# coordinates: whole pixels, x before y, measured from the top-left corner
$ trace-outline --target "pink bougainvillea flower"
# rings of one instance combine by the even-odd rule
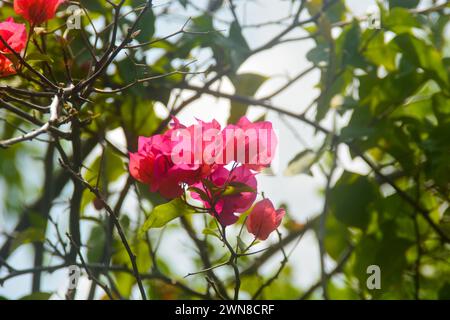
[[[203,165],[205,169],[209,166],[214,166],[216,151],[221,151],[222,147],[221,125],[215,120],[208,122],[197,120],[197,124],[186,127],[175,120],[171,131],[172,139],[175,143],[172,154],[173,161],[181,167],[186,166],[199,165]],[[215,145],[219,141],[218,148]]]
[[[271,233],[279,227],[283,218],[285,214],[285,210],[281,208],[276,211],[271,201],[267,199],[264,199],[256,204],[249,215],[246,222],[247,230],[252,234],[259,240],[266,240]]]
[[[0,40],[0,77],[11,75],[16,73],[13,63],[8,56],[12,54],[12,53],[8,46],[13,50],[19,54],[26,46],[27,37],[26,28],[24,24],[19,24],[14,22],[13,18],[9,18],[5,21],[0,23],[0,37],[9,45],[7,46]]]
[[[27,37],[26,29],[25,24],[15,23],[12,16],[5,21],[0,23],[0,35],[11,48],[17,52],[21,52],[25,48]],[[0,50],[3,52],[7,52],[9,51],[5,45],[0,41]]]
[[[129,167],[130,173],[136,180],[149,185],[152,192],[158,192],[163,196],[170,199],[180,196],[182,193],[182,189],[180,185],[183,181],[182,171],[177,169],[171,161],[170,153],[171,147],[171,142],[166,135],[156,135],[149,138],[143,137],[139,138],[138,152],[134,153],[130,153],[130,158]]]
[[[184,133],[189,132],[202,131],[202,127],[216,126],[216,123],[209,124],[202,122],[187,128],[180,124],[175,117],[171,128],[163,134],[156,135],[149,137],[139,137],[138,146],[138,151],[135,153],[130,153],[130,158],[129,169],[131,174],[136,180],[149,185],[152,192],[158,192],[163,196],[169,199],[175,198],[183,194],[182,183],[190,185],[196,183],[212,172],[212,166],[199,162],[194,161],[196,148],[179,148],[179,144],[186,144],[192,146],[191,139],[179,141],[178,137]],[[200,143],[200,149],[199,153],[202,148]]]
[[[252,123],[248,118],[244,116],[235,124],[228,125],[223,131],[224,146],[222,155],[225,163],[233,161],[240,163],[250,169],[258,171],[270,165],[274,158],[278,141],[271,122],[265,121]]]
[[[66,1],[64,0],[14,0],[14,9],[17,14],[21,15],[28,21],[33,25],[38,25],[43,23],[51,19],[55,16],[57,10],[60,4]]]
[[[270,164],[274,155],[277,141],[271,122],[260,122],[252,123],[244,116],[234,125],[230,125],[223,132],[218,121],[205,122],[198,120],[196,124],[189,126],[183,125],[174,117],[170,129],[164,133],[148,137],[139,137],[138,146],[138,151],[130,154],[129,170],[131,175],[137,180],[150,186],[151,192],[158,192],[163,196],[169,199],[180,197],[183,193],[182,184],[196,187],[198,192],[191,190],[194,198],[200,200],[213,216],[217,218],[223,226],[227,226],[236,222],[238,218],[235,214],[244,212],[249,209],[255,200],[257,184],[255,174],[251,170],[257,171]],[[221,161],[226,150],[229,146],[233,147],[230,158],[225,161]],[[231,162],[238,162],[229,171],[225,166]],[[206,198],[203,193],[209,194]]]
[[[215,208],[209,213],[216,217],[223,226],[227,226],[235,223],[239,219],[234,213],[242,213],[249,209],[255,200],[256,196],[257,182],[254,174],[248,169],[242,166],[238,167],[231,171],[222,166],[220,166],[208,177],[214,185],[220,188],[223,188],[233,183],[241,183],[256,191],[254,192],[241,192],[236,194],[226,195],[217,195]],[[199,193],[192,192],[192,197],[203,202],[204,206],[209,209],[211,209],[211,204],[200,197]],[[194,185],[198,189],[205,191],[204,185],[201,182]]]
[[[2,55],[0,55],[0,77],[4,77],[16,74],[16,71],[13,64],[9,59]]]

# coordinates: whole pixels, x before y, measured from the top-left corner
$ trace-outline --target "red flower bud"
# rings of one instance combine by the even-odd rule
[[[281,208],[276,211],[271,201],[267,199],[264,199],[256,204],[249,215],[246,222],[247,230],[252,234],[259,240],[266,240],[271,233],[278,228],[285,214],[285,210]]]

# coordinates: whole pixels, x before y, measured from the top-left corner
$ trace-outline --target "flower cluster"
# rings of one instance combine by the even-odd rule
[[[25,50],[28,37],[25,24],[16,23],[12,17],[10,17],[5,21],[0,23],[0,37],[3,39],[0,42],[0,77],[4,77],[16,74],[17,73],[13,55],[14,52],[20,54]],[[15,12],[29,22],[32,27],[36,26],[45,22],[54,17],[57,9],[65,0],[14,0],[14,8]]]
[[[187,189],[193,198],[201,202],[204,208],[224,226],[228,226],[237,222],[239,213],[244,213],[254,206],[247,220],[247,230],[259,239],[263,240],[280,225],[285,210],[275,210],[270,200],[265,199],[254,205],[257,195],[257,184],[256,175],[273,161],[277,144],[277,139],[271,123],[267,121],[252,122],[243,116],[237,123],[226,126],[223,130],[217,121],[205,122],[198,120],[196,124],[189,126],[184,126],[175,118],[166,132],[148,137],[139,137],[137,153],[130,153],[129,171],[135,179],[149,186],[151,191],[160,193],[164,198],[171,199],[184,196]]]

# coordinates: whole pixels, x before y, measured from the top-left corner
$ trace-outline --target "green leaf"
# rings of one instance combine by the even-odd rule
[[[389,7],[392,8],[400,7],[405,8],[415,8],[419,4],[420,0],[389,0]]]
[[[355,261],[353,266],[355,274],[359,280],[362,288],[366,288],[367,272],[367,267],[371,265],[376,265],[380,267],[381,271],[381,290],[371,290],[371,294],[377,296],[383,293],[389,293],[394,288],[402,287],[402,278],[401,274],[406,270],[407,266],[406,252],[410,246],[414,243],[406,239],[397,236],[395,232],[396,224],[389,222],[380,226],[381,237],[367,236],[362,239],[357,246],[355,252]]]
[[[336,42],[336,52],[340,59],[341,67],[344,67],[348,65],[352,66],[359,67],[365,66],[364,60],[361,54],[359,49],[361,40],[361,30],[358,22],[353,20],[353,23],[346,27],[342,33],[339,37]]]
[[[150,250],[146,241],[135,238],[133,242],[130,246],[133,253],[136,257],[136,261],[139,272],[144,273],[148,272],[152,264]],[[119,292],[125,297],[129,297],[131,293],[134,284],[136,284],[136,278],[131,273],[118,271],[114,273]],[[129,269],[132,269],[132,264],[129,256],[121,241],[117,240],[114,243],[114,254],[112,257],[112,263],[115,265],[125,266]]]
[[[160,228],[165,226],[169,222],[179,217],[195,213],[195,210],[190,207],[180,198],[177,198],[167,203],[158,206],[154,208],[147,218],[143,225],[141,229],[141,233],[145,232],[151,228]]]
[[[405,33],[412,33],[412,29],[415,27],[419,27],[421,26],[417,18],[406,9],[397,7],[387,12],[383,13],[382,17],[383,27],[398,34]]]
[[[237,244],[240,250],[240,251],[244,253],[247,248],[247,246],[241,238],[239,235],[237,238]]]
[[[318,43],[317,46],[313,47],[306,55],[307,60],[317,65],[327,62],[329,60],[330,50],[329,45],[325,43]]]
[[[46,62],[50,63],[54,63],[53,59],[49,56],[38,52],[32,52],[27,55],[26,59],[28,62],[31,61]]]
[[[20,300],[49,300],[49,299],[52,295],[52,293],[44,292],[35,292],[29,295],[23,296],[25,297],[20,298]]]
[[[237,195],[244,192],[249,192],[254,193],[257,191],[256,190],[245,184],[240,182],[232,181],[234,182],[230,182],[226,187],[225,190],[222,194],[222,196],[228,196]]]
[[[337,1],[330,3],[332,4],[328,6],[324,12],[325,16],[326,16],[330,23],[334,23],[345,20],[345,16],[347,12],[345,1]],[[323,1],[321,2],[324,4],[327,2]]]
[[[439,300],[450,300],[450,282],[446,282],[440,289],[438,293]]]
[[[331,189],[330,198],[330,205],[337,219],[341,222],[348,226],[353,226],[364,230],[369,223],[373,205],[377,201],[378,195],[377,186],[370,181],[368,177],[348,172],[345,171],[335,186]]]
[[[247,218],[252,211],[254,206],[251,206],[249,209],[239,215],[239,218],[237,222],[236,221],[236,225],[242,225],[246,222]]]
[[[408,118],[416,119],[422,121],[433,116],[432,104],[432,100],[428,98],[419,100],[413,101],[404,105],[400,106],[391,114],[391,118],[395,119]]]
[[[201,232],[205,235],[209,235],[215,237],[219,239],[221,239],[220,235],[214,230],[209,228],[206,228]]]
[[[178,1],[183,7],[184,8],[188,7],[187,6],[187,2],[188,4],[187,0],[178,0]]]
[[[329,281],[329,283],[327,287],[328,295],[330,300],[357,300],[361,298],[358,294],[357,290],[356,290],[350,286],[344,286],[344,287],[338,282],[340,281]]]
[[[392,108],[396,106],[404,104],[406,99],[410,96],[415,94],[427,81],[424,73],[417,72],[416,67],[411,67],[403,71],[397,71],[390,73],[383,78],[379,78],[371,74],[359,77],[360,83],[360,88],[359,93],[360,97],[359,106],[355,111],[359,117],[363,116],[361,124],[367,130],[374,130],[373,121],[372,117],[376,115],[385,113],[388,108]],[[354,117],[353,115],[352,122]]]
[[[136,39],[141,42],[145,42],[151,40],[152,37],[155,31],[155,17],[153,11],[154,10],[149,9],[142,18],[137,28],[140,32]]]
[[[284,170],[284,175],[288,176],[292,176],[305,173],[310,175],[310,169],[312,165],[314,165],[317,159],[317,153],[309,149],[306,149],[298,154],[289,162],[288,167]]]
[[[262,122],[267,120],[267,112],[264,112],[263,114],[254,120],[254,122]]]
[[[295,279],[295,274],[292,267],[290,265],[286,265],[286,266],[281,272],[278,276],[277,281],[272,281],[269,286],[265,288],[265,289],[259,297],[259,299],[278,300],[285,300],[292,299],[292,297],[297,297],[301,295],[299,288],[295,284],[294,277]],[[266,283],[270,276],[264,278],[260,275],[256,274],[257,275],[246,276],[242,278],[242,290],[243,290],[252,294],[256,292],[262,285]]]
[[[41,242],[45,241],[45,229],[39,228],[41,227],[29,227],[15,236],[12,242],[10,249],[10,253],[11,253],[19,247],[25,244],[28,244],[36,242]]]
[[[398,53],[398,49],[394,42],[391,41],[385,44],[384,33],[379,32],[374,35],[371,35],[371,39],[367,45],[367,50],[363,50],[364,57],[374,64],[378,66],[384,66],[388,71],[392,71],[396,70],[396,58]]]
[[[81,0],[80,3],[84,5],[82,6],[88,10],[88,11],[104,13],[105,12],[103,4],[101,1],[97,0]]]
[[[318,100],[316,117],[316,121],[322,120],[326,115],[332,106],[331,107],[331,102],[334,97],[343,93],[347,87],[353,80],[353,74],[350,68],[346,68],[344,72],[336,74],[334,68],[328,68],[326,72],[322,73],[321,82],[321,88],[324,90],[320,96]]]
[[[159,193],[155,192],[150,192],[148,185],[147,185],[139,183],[136,185],[138,186],[139,194],[145,199],[146,199],[154,206],[160,205],[167,202],[167,199],[164,199]]]
[[[243,73],[230,78],[235,88],[235,93],[240,96],[244,96],[253,97],[262,84],[269,78],[258,74],[250,73]],[[247,104],[231,101],[230,117],[228,119],[228,123],[236,123],[242,116],[246,115],[249,106]]]
[[[97,263],[101,262],[104,254],[105,243],[106,239],[106,234],[104,228],[101,226],[97,225],[92,228],[89,239],[87,243],[88,248],[87,255],[87,259],[89,263]]]
[[[119,111],[125,128],[133,132],[137,136],[151,136],[160,124],[160,120],[157,116],[154,110],[154,104],[141,96],[137,97],[129,97],[120,108]],[[157,97],[147,97],[152,99]]]
[[[237,70],[241,65],[248,57],[250,53],[250,48],[247,42],[242,33],[242,31],[239,25],[236,21],[233,21],[230,27],[230,29],[227,43],[230,57],[230,61],[234,70]]]
[[[349,233],[346,226],[337,220],[333,214],[329,214],[326,219],[325,228],[326,232],[325,233],[324,244],[326,252],[337,262],[341,256],[348,246],[350,241]]]
[[[95,159],[86,171],[84,178],[92,185],[96,186],[98,179],[98,184],[99,190],[103,191],[107,191],[108,185],[116,181],[126,172],[124,164],[122,158],[112,151],[111,148],[106,148],[103,155],[101,154]],[[82,212],[88,204],[92,203],[95,199],[95,195],[87,189],[84,189],[81,207]],[[105,182],[107,183],[105,186]]]
[[[441,93],[437,93],[439,94],[435,94],[432,98],[432,103],[433,111],[440,125],[444,126],[448,126],[449,123],[450,125],[450,107],[449,109],[450,101],[450,97],[447,97]]]
[[[404,59],[413,65],[420,67],[426,71],[437,81],[446,86],[449,84],[448,74],[444,65],[442,54],[432,46],[427,44],[422,40],[407,34],[401,34],[395,38],[395,41],[402,50]]]
[[[99,155],[89,167],[90,168],[86,171],[85,178],[88,182],[93,183],[99,178],[100,187],[102,184],[102,179],[101,175],[104,174],[106,178],[109,183],[117,181],[125,171],[124,162],[123,164],[122,158],[112,151],[111,148],[106,148],[103,155]]]

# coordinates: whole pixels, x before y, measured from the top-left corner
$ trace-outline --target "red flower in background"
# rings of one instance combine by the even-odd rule
[[[281,209],[275,210],[275,209],[271,201],[267,199],[264,199],[256,204],[249,215],[246,222],[247,230],[252,234],[259,240],[266,240],[270,234],[277,229],[280,225],[283,218],[285,214],[285,210]]]
[[[0,37],[9,45],[7,46],[0,40],[0,76],[2,77],[14,74],[16,73],[13,62],[7,57],[12,54],[12,53],[8,46],[13,50],[19,54],[26,46],[27,37],[26,28],[24,24],[19,24],[14,22],[13,18],[9,18],[5,21],[0,23]]]
[[[51,19],[55,16],[57,10],[60,4],[66,1],[64,0],[14,0],[14,9],[17,14],[21,15],[28,21],[33,25],[38,25],[43,23]]]

